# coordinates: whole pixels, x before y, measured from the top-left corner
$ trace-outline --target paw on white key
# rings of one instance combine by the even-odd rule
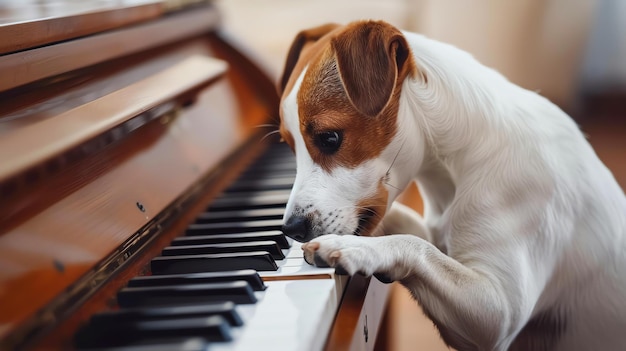
[[[333,234],[329,234],[318,237],[302,246],[304,253],[305,260],[310,264],[322,267],[328,266],[336,268],[338,274],[344,274],[353,275],[359,273],[367,276],[371,276],[381,268],[380,265],[379,254],[376,252],[374,238],[353,236],[349,235],[341,236]]]

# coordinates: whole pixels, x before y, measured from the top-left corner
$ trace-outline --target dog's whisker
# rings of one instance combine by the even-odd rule
[[[275,131],[271,131],[265,134],[261,139],[261,141],[265,140],[268,137],[277,133],[279,133],[279,130],[273,130]]]
[[[356,209],[365,210],[369,208],[376,207],[386,207],[386,205],[378,205],[364,206],[350,205],[346,205],[348,206],[337,207],[338,210],[347,209]]]
[[[403,147],[406,140],[405,138],[400,146],[389,167],[385,174],[386,177],[388,177],[392,168],[396,161]]]
[[[397,190],[401,190],[400,188],[395,186],[388,182],[385,182],[385,185],[389,186]]]
[[[253,127],[256,128],[268,128],[270,127],[275,128],[279,128],[279,125],[275,124],[260,124]]]

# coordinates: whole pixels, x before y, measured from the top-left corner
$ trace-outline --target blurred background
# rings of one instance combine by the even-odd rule
[[[224,17],[223,27],[254,52],[276,81],[282,71],[287,50],[299,30],[328,22],[346,23],[358,19],[383,19],[402,29],[421,33],[433,38],[450,43],[473,54],[481,62],[498,70],[512,81],[528,89],[537,91],[557,104],[577,121],[600,157],[613,172],[623,189],[626,185],[626,0],[529,0],[517,1],[483,0],[464,1],[450,0],[327,0],[307,1],[285,0],[223,0],[217,2]],[[386,336],[378,345],[379,350],[447,350],[431,323],[425,318],[417,305],[402,287],[394,287],[389,309]],[[414,191],[405,196],[406,201],[412,202],[420,210],[420,201]]]
[[[383,1],[369,0],[311,1],[273,0],[260,2],[247,0],[217,1],[223,11],[226,27],[242,38],[259,53],[276,75],[280,74],[286,51],[298,30],[328,22],[346,23],[358,19],[383,19],[403,29],[421,33],[435,39],[453,44],[471,53],[481,62],[498,70],[511,80],[529,89],[536,90],[569,110],[575,108],[580,94],[595,93],[625,88],[626,81],[626,2],[619,0],[530,0],[506,2],[494,0],[480,0],[468,2],[452,0],[393,0]]]
[[[359,19],[379,19],[387,21],[402,29],[421,33],[438,40],[450,43],[473,54],[479,61],[498,70],[512,81],[530,90],[537,91],[557,104],[575,119],[600,157],[611,170],[622,187],[626,188],[626,0],[471,0],[262,0],[214,0],[223,15],[222,28],[249,50],[276,82],[281,74],[286,54],[293,39],[300,30],[329,22],[344,23]],[[417,304],[401,286],[394,286],[388,311],[386,329],[376,349],[397,351],[412,350],[447,350],[432,324],[423,314]],[[70,4],[77,12],[84,6],[153,2],[149,0],[73,0],[61,1],[39,0],[0,0],[0,26],[14,13],[26,16],[22,20],[35,16],[54,16],[57,9],[65,10],[64,5]],[[421,211],[421,201],[415,189],[410,189],[402,199]],[[190,2],[194,0],[164,0],[165,3]],[[41,7],[28,5],[40,5],[49,12],[38,13]],[[13,6],[21,11],[11,13]]]

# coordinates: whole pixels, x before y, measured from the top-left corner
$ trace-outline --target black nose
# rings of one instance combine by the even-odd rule
[[[295,215],[290,217],[282,227],[282,230],[284,234],[298,241],[303,242],[306,240],[309,235],[310,222],[308,218],[304,216]]]

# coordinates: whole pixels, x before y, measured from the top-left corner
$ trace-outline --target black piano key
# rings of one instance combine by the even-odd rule
[[[243,220],[231,222],[215,223],[210,223],[192,224],[187,227],[185,234],[188,235],[199,235],[222,234],[237,233],[281,230],[283,223],[283,219],[274,219],[272,220],[263,220],[253,221]]]
[[[283,144],[272,144],[263,155],[260,156],[255,163],[258,163],[262,161],[270,161],[274,160],[279,161],[291,161],[295,163],[295,156],[292,150],[288,147]]]
[[[221,254],[199,255],[169,256],[163,256],[157,257],[151,260],[151,269],[153,274],[178,274],[191,273],[210,272],[245,269],[254,269],[258,271],[276,271],[278,267],[275,261],[268,252],[259,251],[253,252],[229,253]]]
[[[283,260],[285,257],[283,252],[276,242],[272,241],[250,241],[252,242],[212,244],[184,246],[171,246],[163,249],[161,255],[166,256],[193,255],[215,254],[226,253],[248,252],[259,251],[265,251],[271,254],[272,258],[276,260]]]
[[[291,176],[282,177],[270,178],[266,177],[254,179],[245,179],[238,181],[234,183],[226,189],[226,193],[245,192],[263,190],[278,190],[291,189],[294,181],[295,177]]]
[[[258,172],[291,171],[295,174],[296,170],[296,164],[295,160],[260,160],[263,162],[256,162],[251,165],[244,173]]]
[[[261,178],[275,178],[294,177],[295,180],[296,171],[294,166],[294,170],[282,170],[260,171],[250,170],[240,175],[237,181],[242,181],[253,180]]]
[[[247,282],[242,281],[216,283],[144,287],[126,287],[117,292],[117,301],[119,306],[123,308],[155,306],[188,305],[194,304],[230,301],[240,304],[248,304],[255,303],[257,300],[252,289]]]
[[[196,223],[205,223],[228,222],[236,221],[243,219],[252,221],[263,220],[282,219],[284,214],[285,208],[283,205],[275,208],[270,208],[247,210],[224,211],[206,212],[202,213],[196,217]]]
[[[142,276],[136,277],[130,280],[127,285],[129,287],[139,287],[173,285],[204,284],[209,283],[237,281],[246,281],[254,291],[262,291],[267,288],[259,275],[255,270],[238,270],[236,271],[206,272],[199,273],[168,275],[162,275]]]
[[[217,198],[209,207],[209,211],[216,210],[237,210],[244,209],[265,208],[283,206],[287,203],[290,193],[289,191],[273,191],[269,192],[238,193],[235,195]]]
[[[254,241],[275,241],[281,249],[288,249],[291,245],[290,240],[280,231],[266,231],[268,232],[245,233],[224,234],[220,234],[197,236],[189,236],[176,238],[171,242],[171,246],[205,245],[207,244],[230,243],[234,243]]]
[[[227,302],[196,305],[177,306],[167,307],[156,307],[130,308],[113,311],[108,311],[99,313],[92,316],[90,320],[90,324],[95,327],[107,328],[109,325],[131,321],[150,320],[159,320],[189,318],[209,317],[215,315],[219,315],[228,321],[231,326],[239,326],[244,325],[241,317],[237,311],[233,302],[227,301]]]
[[[105,328],[89,325],[79,331],[75,338],[75,346],[79,348],[110,347],[152,344],[156,344],[160,341],[165,342],[191,337],[201,337],[209,341],[231,341],[232,337],[229,324],[222,316],[216,315],[211,317],[168,320],[130,321],[109,325]]]
[[[205,351],[209,350],[209,344],[206,339],[194,337],[195,338],[187,338],[180,340],[169,340],[162,341],[157,344],[132,345],[112,347],[82,348],[76,349],[76,351],[174,351],[172,350],[181,351]]]

